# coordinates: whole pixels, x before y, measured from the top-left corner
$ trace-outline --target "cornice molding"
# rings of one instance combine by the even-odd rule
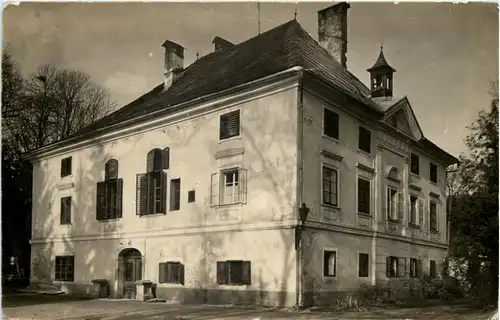
[[[343,157],[339,155],[333,153],[323,149],[320,153],[321,153],[321,155],[327,158],[337,161],[341,162],[343,159]]]

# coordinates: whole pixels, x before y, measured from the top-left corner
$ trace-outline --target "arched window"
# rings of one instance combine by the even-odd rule
[[[166,148],[162,150],[158,148],[154,149],[153,149],[148,153],[147,158],[147,172],[154,172],[169,168],[169,160],[170,156],[169,149],[167,146]]]
[[[105,165],[105,180],[110,180],[119,178],[118,177],[118,161],[115,159],[111,159],[107,161]]]
[[[104,220],[122,218],[122,201],[123,179],[118,179],[118,161],[115,159],[110,159],[105,164],[105,180],[97,183],[97,193],[96,216],[97,220]]]

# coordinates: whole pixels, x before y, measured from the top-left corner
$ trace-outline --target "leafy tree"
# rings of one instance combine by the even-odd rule
[[[465,142],[470,151],[470,157],[461,157],[461,164],[457,172],[448,175],[448,186],[449,196],[452,204],[450,219],[451,231],[450,252],[453,257],[465,258],[468,264],[466,276],[471,286],[471,293],[475,295],[484,294],[496,302],[498,294],[498,156],[498,82],[493,85],[491,103],[489,109],[480,112],[476,121],[469,128],[472,132],[466,137]]]
[[[3,239],[10,239],[2,242],[3,265],[11,255],[21,257],[21,262],[25,270],[29,269],[30,247],[28,242],[31,232],[31,200],[32,168],[30,163],[22,159],[21,155],[62,139],[110,112],[115,106],[105,88],[93,82],[90,76],[80,71],[60,69],[47,65],[41,67],[27,78],[23,78],[18,66],[9,54],[4,50],[2,64],[2,193],[2,227]]]

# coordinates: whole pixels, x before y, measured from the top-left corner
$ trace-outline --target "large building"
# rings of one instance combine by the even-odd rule
[[[294,19],[237,45],[215,36],[213,52],[184,67],[184,47],[171,41],[165,41],[165,81],[136,100],[64,140],[32,152],[29,157],[34,166],[31,273],[33,281],[50,281],[73,293],[90,293],[93,279],[107,279],[113,297],[134,297],[135,280],[150,280],[155,284],[157,296],[169,300],[200,303],[242,303],[286,306],[331,303],[337,294],[354,290],[362,284],[374,285],[437,273],[448,248],[445,188],[446,167],[458,161],[424,137],[407,98],[393,98],[394,70],[387,62],[382,51],[365,76],[371,81],[368,88],[346,69],[348,4],[340,3],[318,12],[318,43]],[[304,204],[310,212],[303,224],[299,220],[299,209]]]

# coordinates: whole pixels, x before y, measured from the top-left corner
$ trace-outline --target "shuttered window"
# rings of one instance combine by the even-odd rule
[[[398,257],[390,256],[386,258],[386,276],[389,277],[397,277],[399,273],[399,261]]]
[[[63,197],[62,199],[61,197],[60,210],[60,224],[62,225],[67,224],[71,224],[71,216],[72,198],[70,197]]]
[[[55,280],[58,281],[66,281],[70,282],[74,281],[74,256],[56,256],[55,263]]]
[[[358,149],[363,151],[367,153],[371,153],[371,132],[365,128],[359,125]]]
[[[167,262],[159,264],[159,283],[165,283],[180,284],[184,285],[184,265],[179,262]]]
[[[217,284],[222,285],[251,285],[251,261],[217,261]]]
[[[224,114],[220,116],[220,140],[226,139],[232,137],[240,135],[240,110],[236,110],[229,113]]]
[[[358,177],[358,212],[368,214],[370,214],[370,206],[371,202],[370,197],[370,181],[365,179],[361,178]]]
[[[68,176],[72,174],[72,158],[71,156],[61,160],[61,177],[63,177]]]
[[[102,220],[117,219],[122,217],[122,209],[123,187],[123,179],[118,178],[118,161],[115,159],[110,159],[105,165],[105,180],[97,183],[97,187],[96,216],[97,220]]]
[[[422,267],[422,261],[418,259],[414,258],[411,258],[410,261],[410,277],[421,277]]]
[[[339,115],[332,111],[326,108],[324,108],[323,129],[323,133],[327,136],[335,139],[339,139]]]
[[[138,174],[136,178],[136,211],[137,215],[164,214],[166,213],[166,203],[167,181],[167,174],[161,170],[156,172],[150,172],[143,174]]]

